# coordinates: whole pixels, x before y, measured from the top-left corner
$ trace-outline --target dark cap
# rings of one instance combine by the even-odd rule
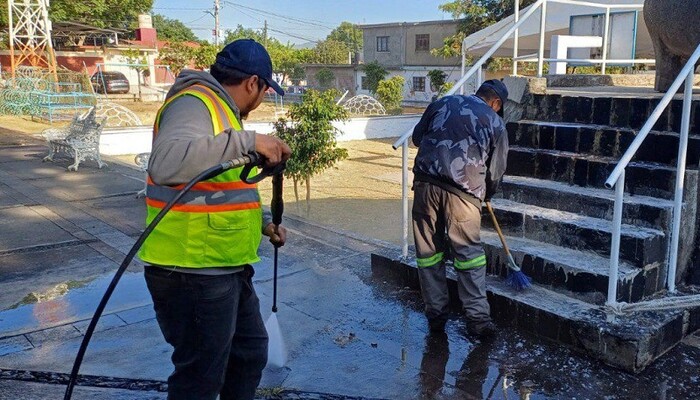
[[[272,79],[272,64],[270,56],[264,47],[259,43],[251,39],[240,39],[232,42],[227,45],[217,54],[216,63],[239,71],[249,75],[256,75],[280,95],[284,95],[284,90]]]
[[[503,118],[505,105],[509,95],[508,90],[505,84],[501,80],[493,79],[485,81],[480,88],[488,88],[492,90],[497,94],[501,101],[502,105],[501,110],[497,113]]]

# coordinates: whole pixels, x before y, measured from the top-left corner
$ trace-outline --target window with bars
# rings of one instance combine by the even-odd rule
[[[426,81],[426,77],[413,77],[413,91],[416,92],[425,92]]]
[[[377,52],[389,52],[389,36],[378,36],[377,39]]]
[[[430,35],[428,34],[417,34],[415,40],[415,47],[416,51],[429,51],[430,49]]]

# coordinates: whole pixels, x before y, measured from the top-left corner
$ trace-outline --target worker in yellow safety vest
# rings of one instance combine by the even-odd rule
[[[260,261],[257,252],[262,233],[278,246],[286,241],[286,229],[272,224],[269,213],[263,213],[257,187],[241,180],[239,167],[197,184],[166,215],[144,243],[139,255],[146,264],[145,278],[154,303],[157,320],[165,339],[174,349],[172,356],[174,371],[168,379],[168,399],[253,399],[267,360],[267,335],[259,308],[259,302],[252,283],[253,269],[250,264]],[[266,161],[266,166],[271,167],[287,160],[292,152],[285,143],[273,137],[243,130],[242,120],[261,103],[268,87],[283,95],[283,91],[273,79],[270,56],[261,44],[249,39],[231,42],[219,53],[209,72],[185,70],[178,77],[156,117],[153,133],[153,147],[148,168],[147,223],[151,222],[162,208],[177,194],[184,184],[206,169],[227,160],[257,153]]]

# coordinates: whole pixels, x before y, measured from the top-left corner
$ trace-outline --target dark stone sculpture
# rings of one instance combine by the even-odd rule
[[[647,27],[651,35],[656,55],[656,73],[655,90],[662,92],[667,91],[700,43],[700,2],[696,0],[645,0],[644,7],[644,15]]]

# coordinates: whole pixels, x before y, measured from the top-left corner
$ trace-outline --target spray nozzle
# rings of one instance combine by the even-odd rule
[[[262,157],[258,157],[258,158],[245,165],[241,174],[241,178],[245,183],[252,184],[258,183],[267,177],[274,176],[280,176],[286,167],[286,163],[284,162],[278,164],[273,167],[263,167],[260,172],[256,175],[252,177],[249,176],[252,171],[253,167],[258,167],[263,165],[264,161]]]

